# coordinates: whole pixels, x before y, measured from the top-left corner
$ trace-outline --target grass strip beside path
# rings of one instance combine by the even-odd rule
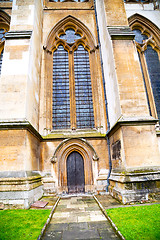
[[[32,209],[26,210],[20,209],[18,210],[4,210],[0,211],[0,240],[36,240],[38,237],[51,211],[52,210],[42,210]]]
[[[160,204],[156,204],[152,205],[140,206],[124,207],[108,209],[106,211],[109,216],[115,224],[126,240],[159,240],[160,238]]]

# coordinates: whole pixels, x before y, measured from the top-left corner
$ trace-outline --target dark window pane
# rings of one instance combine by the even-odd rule
[[[153,92],[155,103],[158,117],[160,120],[160,63],[159,59],[158,54],[155,50],[153,50],[151,46],[148,46],[146,51],[145,52],[145,56],[147,64],[149,75],[151,82],[151,84]]]
[[[53,107],[52,114],[53,128],[56,129],[63,129],[70,128],[70,108],[69,87],[69,69],[68,56],[68,52],[64,50],[63,46],[60,45],[57,50],[53,53]]]
[[[3,49],[0,55],[0,75],[1,73],[2,64],[3,56],[3,51],[4,51]]]
[[[142,41],[149,38],[145,35],[141,34],[141,31],[138,29],[134,29],[133,31],[135,34],[135,41],[141,44],[144,42]]]
[[[91,80],[90,73],[89,56],[88,51],[86,51],[82,45],[79,45],[78,49],[74,53],[74,61],[76,64],[74,65],[75,81],[75,88],[76,104],[77,128],[94,128],[94,117],[93,110],[92,93]]]
[[[81,38],[82,37],[78,34],[75,34],[75,33],[74,29],[67,29],[65,32],[65,34],[60,35],[60,39],[66,40],[67,43],[74,43],[75,41],[76,40]]]

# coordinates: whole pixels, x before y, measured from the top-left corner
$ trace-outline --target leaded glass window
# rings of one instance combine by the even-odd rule
[[[4,50],[3,51],[4,46],[5,38],[6,35],[8,30],[7,29],[2,27],[1,29],[0,27],[0,73],[1,75],[1,70],[3,58],[3,54]]]
[[[67,50],[66,52],[61,44],[54,53],[53,56],[53,107],[52,111],[53,127],[54,129],[69,128],[70,128],[70,107],[69,86],[69,69],[68,54]]]
[[[72,29],[67,29],[65,32],[65,34],[61,34],[60,36],[60,40],[61,39],[65,40],[68,44],[73,44],[76,40],[81,38],[82,37],[78,34],[75,34],[75,31]]]
[[[1,73],[2,64],[3,56],[3,49],[0,55],[0,75]]]
[[[153,50],[151,46],[148,46],[145,52],[144,53],[146,60],[148,71],[151,83],[154,99],[156,107],[158,118],[159,120],[160,118],[160,61],[158,55],[158,53],[154,50]]]
[[[58,41],[63,42],[58,47],[53,53],[53,109],[52,113],[53,121],[53,129],[65,129],[70,128],[75,129],[94,128],[94,114],[93,110],[92,89],[90,70],[89,53],[84,47],[81,41],[81,35],[75,33],[74,29],[69,28],[63,34],[61,33]],[[66,42],[68,46],[65,51],[63,45],[64,43],[66,47]]]
[[[74,64],[75,84],[75,89],[76,109],[76,118],[77,128],[93,128],[94,126],[93,104],[92,97],[92,90],[90,73],[89,56],[88,51],[86,51],[82,45],[79,45],[77,51],[74,52]]]
[[[153,44],[154,42],[154,47],[156,46],[156,42],[152,38],[152,36],[147,35],[140,33],[142,32],[138,29],[134,29],[135,36],[135,40],[138,48],[138,54],[139,56],[142,73],[143,78],[147,96],[147,98],[149,106],[150,114],[156,117],[160,120],[160,60],[159,55],[157,51],[153,49]],[[154,104],[152,104],[151,96],[153,93]],[[155,103],[156,113],[154,113],[154,105]],[[150,84],[152,89],[151,91],[149,88]],[[147,82],[149,81],[150,83]]]

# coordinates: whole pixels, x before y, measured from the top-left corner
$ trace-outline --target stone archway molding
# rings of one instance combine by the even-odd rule
[[[159,46],[160,44],[160,30],[157,25],[156,25],[148,19],[145,17],[141,15],[136,13],[136,14],[133,15],[128,18],[129,25],[131,29],[132,30],[139,28],[141,30],[142,34],[145,33],[149,32],[152,37],[156,42]]]
[[[65,33],[65,30],[68,28],[72,28],[74,29],[76,33],[81,33],[83,36],[83,40],[89,48],[91,52],[98,48],[98,46],[97,42],[95,38],[91,32],[86,25],[76,18],[70,15],[68,15],[68,16],[60,20],[51,30],[48,35],[46,40],[44,44],[44,49],[48,52],[52,52],[52,49],[56,46],[54,46],[56,41],[55,41],[58,37],[59,34]]]
[[[71,139],[66,139],[62,141],[56,149],[51,159],[50,160],[54,169],[57,169],[58,177],[58,184],[59,192],[67,192],[67,172],[66,165],[67,159],[70,153],[74,151],[78,152],[83,158],[84,162],[84,166],[85,186],[85,192],[92,191],[94,187],[95,179],[97,175],[97,163],[99,158],[94,148],[87,140],[80,138],[69,138]]]
[[[98,155],[95,150],[93,146],[85,139],[81,138],[68,138],[70,139],[66,139],[61,142],[57,147],[53,155],[50,160],[51,163],[56,163],[57,161],[57,155],[60,150],[63,146],[65,144],[67,144],[69,147],[68,143],[74,140],[78,140],[82,142],[82,143],[86,145],[93,151],[93,155],[92,158],[94,161],[98,161],[99,159]]]
[[[2,22],[8,25],[8,30],[9,28],[11,17],[7,14],[9,13],[7,13],[1,9],[0,10],[0,22]]]

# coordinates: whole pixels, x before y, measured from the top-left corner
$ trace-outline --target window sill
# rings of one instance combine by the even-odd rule
[[[53,130],[47,135],[46,136],[42,136],[44,140],[53,139],[58,139],[75,138],[84,138],[82,137],[86,138],[99,137],[105,137],[106,135],[106,134],[99,132],[95,129],[80,129],[76,130]]]

